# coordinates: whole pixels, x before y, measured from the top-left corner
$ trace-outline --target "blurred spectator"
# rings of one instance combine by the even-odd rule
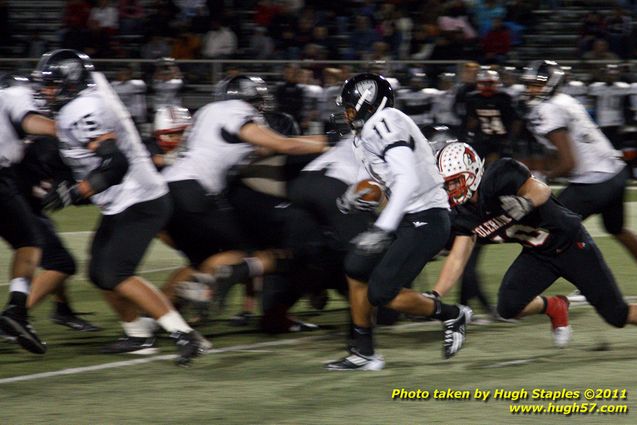
[[[506,10],[498,0],[476,0],[474,8],[474,11],[480,37],[484,37],[484,36],[490,28],[494,18],[505,18]]]
[[[202,6],[197,9],[194,16],[190,20],[190,31],[196,34],[204,35],[209,29],[209,24],[211,19],[209,10],[207,6]]]
[[[11,45],[12,30],[11,29],[10,9],[8,4],[6,0],[0,0],[0,47],[7,47]]]
[[[591,49],[594,41],[599,38],[603,38],[605,35],[605,23],[603,17],[597,12],[592,11],[586,14],[581,24],[580,35],[578,42],[578,47],[580,51],[580,54],[583,54]]]
[[[119,26],[119,33],[122,35],[139,35],[143,33],[144,8],[140,0],[119,0],[118,6]]]
[[[359,59],[367,53],[369,53],[374,43],[379,40],[378,34],[371,28],[370,19],[366,16],[357,15],[355,19],[355,27],[350,36],[350,56],[354,59]]]
[[[465,40],[470,40],[475,39],[477,35],[476,32],[469,22],[468,12],[466,9],[462,0],[456,0],[451,2],[442,15],[437,20],[438,26],[442,32],[450,32],[461,31]]]
[[[275,91],[275,98],[280,112],[284,112],[292,116],[297,122],[301,122],[304,104],[304,91],[297,81],[299,71],[299,67],[294,64],[286,64],[283,71],[284,82],[278,86]]]
[[[299,122],[305,134],[323,134],[323,125],[320,119],[320,105],[323,95],[323,88],[315,81],[313,70],[300,68],[297,75],[297,82],[303,90],[303,105],[302,120]]]
[[[230,57],[236,52],[237,46],[237,38],[234,32],[228,28],[222,25],[219,19],[213,18],[210,24],[210,30],[204,36],[202,44],[202,57],[210,59],[221,59]]]
[[[103,30],[99,25],[98,21],[89,18],[88,25],[88,31],[81,41],[84,46],[79,50],[83,51],[92,58],[103,58],[111,56],[110,44],[111,38],[107,31]]]
[[[176,59],[194,59],[198,57],[201,46],[201,40],[198,35],[188,31],[184,31],[174,38],[171,48],[170,56]]]
[[[86,0],[67,0],[64,11],[61,47],[71,49],[82,50],[86,44],[85,38],[88,33],[88,23],[91,6]]]
[[[246,57],[257,60],[262,59],[270,59],[274,51],[274,43],[267,33],[266,27],[256,26],[250,38],[248,47],[245,53]]]
[[[180,11],[179,9],[172,0],[154,0],[153,5],[148,9],[153,11],[148,15],[146,27],[148,35],[152,35],[167,36],[172,34],[172,25]]]
[[[329,35],[327,26],[318,25],[314,27],[312,37],[312,43],[318,45],[325,51],[326,59],[337,59],[339,58],[337,45],[333,38],[332,39]]]
[[[392,60],[389,49],[389,45],[382,41],[377,41],[373,43],[371,52],[363,58],[370,61],[381,62],[386,62]],[[378,72],[382,75],[388,75],[391,71],[389,64],[385,64]]]
[[[414,25],[413,21],[409,15],[405,10],[401,8],[401,9],[396,12],[396,28],[397,32],[401,35],[401,45],[399,49],[399,58],[404,59],[408,57],[410,53],[410,48],[412,36],[412,32]]]
[[[269,27],[274,17],[279,14],[281,9],[279,5],[275,1],[269,0],[259,0],[257,3],[254,18],[255,23],[259,26],[266,28]]]
[[[432,15],[424,19],[428,19],[428,20],[418,25],[416,25],[412,38],[410,50],[410,56],[414,59],[422,60],[427,59],[431,56],[436,42],[440,35],[440,30],[436,22],[437,18]]]
[[[111,0],[99,0],[96,6],[91,9],[89,17],[89,21],[93,21],[99,30],[107,33],[105,34],[111,35],[116,34],[118,27],[118,11],[113,4]]]
[[[594,40],[592,44],[592,49],[588,52],[583,55],[583,59],[588,60],[600,60],[615,61],[619,59],[617,55],[609,51],[609,43],[603,39],[599,38]]]
[[[170,47],[165,37],[158,35],[152,35],[148,41],[141,48],[141,57],[144,59],[157,59],[162,57],[166,57],[170,55]]]
[[[620,6],[614,7],[612,15],[606,19],[606,31],[610,49],[615,54],[622,58],[627,58],[632,51],[632,21],[631,17],[627,15],[626,11]]]
[[[490,29],[485,36],[482,42],[484,55],[485,59],[485,63],[501,63],[505,62],[511,47],[511,37],[510,30],[505,26],[500,18],[495,18]]]
[[[400,50],[402,39],[402,35],[397,31],[395,22],[388,20],[381,23],[382,40],[388,47],[388,55],[393,59],[400,59]]]
[[[25,43],[24,50],[22,53],[23,56],[31,58],[37,58],[51,49],[48,41],[43,38],[39,30],[35,28],[32,32]]]

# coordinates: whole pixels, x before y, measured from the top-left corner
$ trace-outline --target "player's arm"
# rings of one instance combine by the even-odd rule
[[[475,245],[476,241],[475,235],[459,235],[454,238],[452,247],[443,265],[439,276],[432,290],[441,296],[445,296],[461,276],[468,261]]]
[[[570,175],[575,166],[575,159],[572,148],[572,142],[568,132],[564,127],[550,132],[545,137],[556,147],[557,153],[557,159],[553,168],[547,172],[547,177],[550,178],[561,177]]]
[[[124,154],[118,147],[116,143],[116,136],[114,132],[108,132],[92,140],[87,146],[95,155],[101,159],[99,166],[90,172],[86,178],[78,183],[77,188],[78,192],[84,199],[120,183],[123,179],[128,170],[129,166],[128,160]]]
[[[538,180],[533,177],[529,177],[518,189],[516,195],[504,195],[499,197],[501,206],[508,216],[516,220],[520,220],[534,209],[542,205],[547,202],[551,195],[551,190],[546,184]]]
[[[280,153],[290,155],[298,155],[324,153],[329,147],[327,137],[322,135],[286,137],[266,127],[253,122],[251,122],[242,126],[239,132],[239,137],[244,141]]]
[[[387,232],[391,232],[395,231],[401,221],[407,206],[413,194],[418,188],[419,179],[418,178],[415,156],[412,150],[407,144],[401,145],[402,142],[397,142],[385,151],[385,159],[394,175],[394,181],[391,186],[391,196],[383,211],[377,220],[375,226]]]
[[[49,136],[56,137],[56,126],[54,121],[38,113],[28,113],[23,119],[21,124],[22,128],[27,134],[38,135],[44,135]]]

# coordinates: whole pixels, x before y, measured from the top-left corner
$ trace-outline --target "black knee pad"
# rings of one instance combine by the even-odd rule
[[[513,303],[509,300],[506,300],[499,296],[497,307],[497,311],[500,316],[505,319],[513,319],[517,317],[523,309],[524,309],[525,305],[521,305],[518,303]]]
[[[378,284],[373,280],[368,284],[368,293],[367,293],[369,302],[374,306],[382,306],[386,305],[390,302],[397,296],[401,289],[385,285]]]
[[[378,258],[375,256],[368,256],[361,254],[355,250],[352,251],[346,256],[344,265],[346,274],[348,277],[364,282],[368,282],[372,272],[377,263]]]
[[[615,327],[619,328],[623,328],[626,324],[628,316],[629,310],[629,306],[623,301],[620,305],[606,306],[597,309],[598,313],[602,316],[607,323]]]

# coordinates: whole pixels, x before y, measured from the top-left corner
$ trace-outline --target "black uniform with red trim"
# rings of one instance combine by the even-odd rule
[[[526,248],[550,255],[565,250],[582,229],[580,217],[563,206],[553,197],[519,221],[509,218],[500,206],[499,196],[516,195],[521,186],[532,176],[526,166],[512,159],[505,158],[495,161],[485,172],[478,190],[478,204],[467,203],[455,208],[453,214],[453,225],[457,234],[464,235],[476,234],[479,238],[493,242],[518,242]]]
[[[574,284],[607,322],[615,327],[622,327],[626,324],[628,308],[610,270],[595,243],[582,225],[580,217],[564,207],[553,197],[520,220],[511,219],[500,207],[499,196],[514,195],[531,176],[530,172],[523,164],[511,159],[501,159],[494,162],[483,176],[478,192],[478,204],[467,204],[454,208],[453,227],[457,235],[476,235],[480,238],[495,241],[519,242],[524,248],[506,272],[499,290],[497,310],[503,318],[514,318],[537,296],[544,292],[557,278],[562,277]]]

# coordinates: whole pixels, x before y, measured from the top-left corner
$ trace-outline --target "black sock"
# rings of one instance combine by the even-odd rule
[[[22,292],[12,291],[14,292],[10,292],[9,305],[15,306],[15,312],[22,314],[26,314],[26,304],[28,295]]]
[[[354,326],[354,331],[353,329],[355,347],[359,353],[365,356],[371,356],[374,354],[373,339],[373,335],[372,328],[367,328],[356,326]]]
[[[444,304],[440,300],[434,299],[435,306],[435,310],[432,316],[435,319],[439,320],[444,321],[458,317],[460,310],[456,305]]]
[[[55,310],[57,314],[64,315],[74,315],[73,311],[70,307],[68,303],[64,302],[55,302]]]

